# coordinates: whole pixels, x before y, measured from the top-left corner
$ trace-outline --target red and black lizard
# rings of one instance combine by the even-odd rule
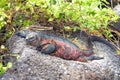
[[[49,54],[49,55],[58,57],[68,60],[73,60],[83,62],[85,62],[89,60],[96,60],[103,59],[103,57],[92,56],[94,53],[92,49],[88,50],[84,50],[78,49],[80,48],[73,43],[66,39],[62,37],[60,37],[53,35],[49,35],[51,34],[44,31],[40,31],[39,33],[33,32],[30,33],[26,35],[19,32],[18,31],[17,35],[22,37],[25,38],[27,43],[33,46],[37,47],[37,50],[45,54]],[[93,39],[92,37],[91,41]],[[102,41],[99,39],[98,39],[98,40]],[[93,57],[90,57],[91,56]]]

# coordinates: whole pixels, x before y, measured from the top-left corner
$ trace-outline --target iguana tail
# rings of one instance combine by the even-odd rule
[[[118,49],[108,41],[102,38],[95,36],[91,36],[89,42],[89,46],[91,46],[91,44],[93,48],[93,46],[92,42],[99,42],[104,44],[108,46],[113,50],[116,51]]]

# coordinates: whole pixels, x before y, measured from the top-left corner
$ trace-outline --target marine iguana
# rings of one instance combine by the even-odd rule
[[[33,32],[32,32],[28,34],[24,34],[20,32],[16,33],[16,35],[21,36],[19,37],[25,38],[27,43],[30,45],[35,46],[38,51],[40,51],[45,54],[49,54],[49,55],[58,57],[68,60],[74,60],[82,62],[85,62],[89,60],[96,60],[103,59],[103,57],[93,56],[92,56],[94,53],[92,49],[87,50],[83,50],[79,49],[80,48],[73,43],[66,39],[62,37],[59,37],[55,35],[51,35],[51,34],[45,31],[40,31],[39,33]],[[113,48],[112,45],[113,44],[111,44],[105,40],[98,37],[93,36],[92,38],[91,36],[91,40],[94,41],[99,41],[104,43]],[[93,57],[90,57],[91,56]]]
[[[87,58],[85,57],[88,57],[93,54],[93,51],[91,50],[80,50],[78,46],[77,46],[73,43],[66,39],[62,37],[57,37],[59,36],[52,35],[49,33],[45,31],[40,31],[39,33],[35,32],[32,32],[26,35],[18,32],[17,34],[16,32],[17,35],[22,37],[26,39],[26,42],[30,45],[37,47],[37,50],[45,54],[49,54],[49,55],[58,57],[68,60],[76,60],[82,62],[88,61],[86,60]]]

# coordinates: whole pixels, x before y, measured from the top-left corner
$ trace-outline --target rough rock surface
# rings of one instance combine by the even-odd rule
[[[24,38],[21,38],[15,35],[13,35],[13,37],[8,42],[11,52],[16,54],[20,53],[21,56],[20,59],[16,60],[14,63],[13,67],[8,70],[1,78],[0,80],[120,80],[120,58],[116,55],[117,54],[110,49],[107,45],[97,42],[94,43],[95,47],[94,52],[97,54],[95,55],[104,56],[104,59],[100,60],[97,60],[86,62],[87,63],[75,61],[69,60],[64,60],[60,58],[47,55],[42,54],[34,49],[36,48],[29,45],[27,45]]]
[[[116,21],[118,22],[114,22],[110,23],[112,24],[111,30],[112,29],[116,31],[120,32],[120,25],[119,27],[120,23],[120,18]],[[118,16],[120,16],[120,5],[116,5],[113,9],[115,11]]]

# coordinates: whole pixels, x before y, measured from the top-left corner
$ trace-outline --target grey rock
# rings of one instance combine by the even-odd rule
[[[120,4],[118,5],[116,5],[113,9],[119,17],[120,15]]]
[[[81,62],[69,60],[65,60],[60,58],[42,54],[40,52],[36,51],[35,47],[31,46],[26,44],[26,42],[24,38],[21,38],[15,35],[14,34],[8,42],[8,46],[12,53],[18,54],[18,52],[21,56],[20,59],[16,60],[14,63],[13,67],[8,70],[3,76],[1,76],[0,80],[120,80],[120,59],[115,52],[113,52],[110,47],[106,45],[98,42],[94,42],[95,49],[94,47],[94,49],[95,55],[104,56],[104,59],[91,61],[85,62]],[[30,32],[32,31],[26,30],[22,32]]]
[[[112,24],[113,30],[115,30],[119,32],[120,32],[120,18],[115,22],[110,23]],[[113,9],[116,13],[119,17],[120,15],[120,5],[116,5]]]

